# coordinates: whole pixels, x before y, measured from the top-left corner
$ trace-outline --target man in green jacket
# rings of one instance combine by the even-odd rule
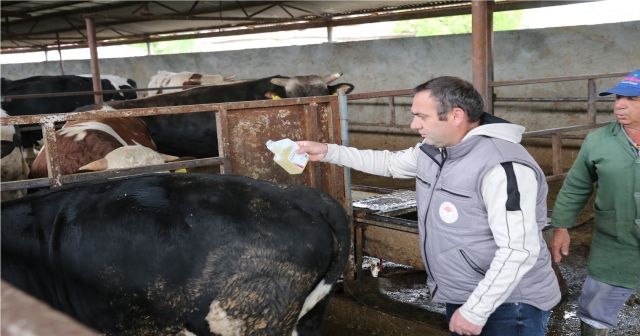
[[[570,239],[567,228],[574,226],[578,214],[587,203],[595,187],[597,191],[595,205],[595,228],[588,263],[588,275],[579,298],[577,313],[581,320],[582,335],[607,335],[609,330],[617,326],[617,314],[625,302],[640,283],[640,70],[636,70],[624,78],[617,86],[599,94],[600,96],[616,94],[614,113],[617,120],[593,132],[587,136],[557,198],[550,224],[555,227],[551,244],[554,260],[558,263],[569,251]]]

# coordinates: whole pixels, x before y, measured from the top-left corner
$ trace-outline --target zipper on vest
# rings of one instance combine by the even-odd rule
[[[470,196],[468,196],[460,194],[455,193],[450,191],[443,188],[438,188],[437,191],[442,191],[451,195],[452,195],[465,198],[470,198]]]
[[[459,251],[467,263],[473,270],[482,275],[485,276],[485,272],[476,264],[474,263],[466,253],[464,250],[460,249]]]
[[[428,275],[428,276],[432,278],[435,284],[435,288],[430,298],[434,298],[436,294],[438,289],[438,285],[436,280],[431,271],[428,261],[428,257],[426,245],[427,239],[427,226],[426,222],[427,220],[432,198],[435,191],[435,188],[431,190],[431,192],[425,213],[424,226],[424,241],[422,242],[423,248],[425,252],[425,259]],[[439,167],[438,171],[436,175],[436,179],[433,184],[436,185],[441,172],[447,157],[446,148],[441,151],[443,159],[441,163],[439,162],[425,151],[424,151],[421,146],[421,150],[436,163]],[[421,179],[418,180],[422,181]]]
[[[442,149],[441,154],[442,158],[442,162],[439,168],[439,170],[436,176],[437,179],[440,175],[445,162],[448,156],[446,149]]]

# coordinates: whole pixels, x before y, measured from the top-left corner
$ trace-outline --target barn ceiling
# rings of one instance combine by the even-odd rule
[[[471,1],[454,0],[432,1],[118,1],[96,0],[92,1],[0,1],[1,53],[12,53],[58,49],[58,42],[61,49],[88,47],[85,18],[93,18],[96,27],[97,45],[101,46],[195,38],[236,35],[356,24],[454,15],[469,14]],[[495,3],[495,11],[510,10],[575,3],[577,1],[534,1],[508,0]]]

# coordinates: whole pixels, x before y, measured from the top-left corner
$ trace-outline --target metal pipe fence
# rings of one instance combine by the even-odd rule
[[[495,102],[537,102],[541,103],[556,102],[587,102],[587,124],[583,125],[569,126],[535,131],[525,132],[522,138],[546,138],[551,137],[552,153],[552,175],[547,176],[547,181],[563,180],[566,176],[562,168],[562,138],[580,138],[575,136],[566,137],[565,133],[588,130],[602,127],[610,122],[597,123],[596,118],[596,102],[612,102],[616,99],[597,97],[595,79],[622,77],[628,73],[610,73],[608,74],[600,74],[543,78],[509,81],[492,81],[488,83],[489,87],[524,85],[583,80],[587,80],[587,97],[536,98],[526,97],[498,97],[494,95],[488,107],[492,112]],[[351,102],[360,100],[376,98],[388,98],[389,115],[389,124],[349,122],[349,128],[353,132],[403,135],[413,135],[417,132],[410,129],[408,125],[401,125],[396,123],[396,106],[409,106],[410,104],[396,102],[394,97],[413,96],[413,89],[402,90],[382,91],[348,95],[347,99]],[[370,105],[366,102],[361,102],[356,104]],[[372,105],[381,105],[374,102]]]
[[[188,168],[216,165],[224,166],[229,159],[224,157],[222,148],[218,157],[190,160],[133,168],[108,170],[108,171],[63,175],[60,166],[60,160],[56,136],[56,123],[65,122],[71,120],[80,121],[104,118],[134,117],[201,112],[216,112],[217,120],[220,113],[224,114],[228,111],[298,105],[308,105],[312,107],[318,103],[325,103],[336,100],[335,96],[319,97],[225,103],[174,106],[104,111],[90,111],[43,115],[33,115],[6,117],[0,119],[0,125],[12,125],[39,124],[44,136],[44,148],[47,158],[48,178],[25,180],[0,183],[0,191],[4,191],[48,186],[54,188],[66,183],[72,183],[92,180],[126,176]],[[219,137],[224,133],[221,129],[223,123],[219,122],[216,125]]]

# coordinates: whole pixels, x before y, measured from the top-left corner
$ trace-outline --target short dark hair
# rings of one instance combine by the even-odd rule
[[[431,96],[436,102],[438,106],[438,116],[440,120],[446,120],[446,116],[448,112],[455,108],[460,108],[467,114],[469,123],[473,123],[479,120],[483,114],[484,104],[483,98],[477,90],[468,82],[459,78],[451,76],[442,76],[430,80],[414,88],[414,94],[425,91],[429,91]]]

